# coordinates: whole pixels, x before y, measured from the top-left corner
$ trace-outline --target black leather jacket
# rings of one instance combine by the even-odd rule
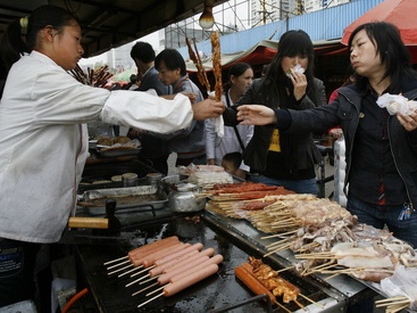
[[[333,104],[322,106],[313,110],[307,110],[300,114],[300,111],[290,110],[291,122],[287,132],[297,132],[324,131],[332,127],[340,125],[343,131],[346,144],[346,161],[347,163],[345,181],[346,186],[351,168],[353,143],[359,122],[359,114],[361,107],[361,98],[355,86],[348,86],[340,89],[338,98]],[[405,185],[409,200],[416,209],[417,205],[417,130],[408,133],[399,122],[395,116],[389,116],[388,127],[389,142],[392,155],[394,159],[395,165]],[[402,94],[409,99],[417,99],[417,89]],[[277,111],[278,121],[281,114]],[[288,114],[285,111],[280,113]]]
[[[315,144],[311,133],[307,134],[286,134],[286,132],[281,132],[280,136],[290,136],[291,148],[289,159],[291,160],[291,164],[281,164],[278,166],[290,166],[294,169],[307,169],[312,167],[320,161],[322,157]],[[266,169],[267,155],[271,137],[274,127],[272,126],[255,126],[253,136],[243,154],[244,160],[246,165],[250,166],[252,172],[262,172]],[[226,125],[232,126],[237,124],[236,115],[236,107],[242,104],[263,104],[276,109],[279,100],[270,98],[266,95],[260,92],[262,85],[262,79],[256,79],[248,90],[238,102],[235,107],[228,108],[223,115]],[[306,95],[294,108],[297,110],[303,110],[316,107],[316,102],[320,105],[326,103],[326,98],[324,85],[322,81],[315,78],[314,80],[316,87],[318,99],[314,102]],[[281,103],[280,108],[287,108],[285,103]]]

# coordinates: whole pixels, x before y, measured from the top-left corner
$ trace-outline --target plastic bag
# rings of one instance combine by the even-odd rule
[[[398,113],[405,115],[409,115],[414,112],[417,108],[417,101],[409,100],[401,95],[394,95],[387,93],[380,96],[377,100],[377,104],[382,108],[386,108],[390,115],[394,115]]]
[[[399,296],[405,296],[410,298],[410,304],[409,308],[413,310],[417,310],[417,302],[416,304],[417,296],[417,268],[412,268],[399,265],[395,271],[393,275],[387,278],[383,279],[380,283],[382,291],[386,294],[388,298],[391,298]]]

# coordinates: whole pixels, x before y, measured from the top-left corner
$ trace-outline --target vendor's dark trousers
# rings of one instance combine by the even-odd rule
[[[37,253],[40,248],[39,244],[28,243],[0,238],[0,308],[11,304],[30,299],[35,300],[35,294],[34,271]]]

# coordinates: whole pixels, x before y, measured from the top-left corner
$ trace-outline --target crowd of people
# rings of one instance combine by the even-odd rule
[[[314,52],[312,40],[304,30],[291,30],[284,33],[279,40],[276,55],[261,77],[255,78],[251,64],[235,63],[229,68],[227,84],[221,103],[203,95],[208,91],[202,91],[188,75],[184,58],[176,49],[165,49],[157,55],[149,43],[137,42],[130,52],[139,72],[127,90],[109,90],[83,85],[68,74],[82,57],[81,28],[77,18],[62,8],[46,5],[35,9],[25,24],[20,19],[10,25],[2,40],[1,63],[8,76],[2,84],[0,108],[0,187],[4,196],[0,197],[0,251],[13,248],[14,254],[9,256],[15,266],[7,271],[0,271],[0,307],[25,299],[33,298],[35,290],[33,274],[37,254],[41,245],[58,242],[70,216],[74,213],[77,186],[80,181],[88,150],[88,136],[85,124],[97,122],[129,126],[128,136],[142,141],[142,152],[139,158],[163,174],[168,174],[167,158],[174,151],[177,156],[176,166],[208,164],[223,166],[227,172],[246,180],[285,187],[298,193],[317,194],[316,166],[322,157],[314,142],[314,134],[323,134],[336,127],[343,134],[346,144],[346,187],[349,183],[347,209],[362,222],[378,228],[386,227],[397,237],[417,247],[417,112],[391,115],[377,104],[378,97],[386,93],[402,95],[409,99],[417,99],[417,74],[411,65],[410,56],[395,25],[383,22],[361,24],[352,34],[348,43],[350,63],[349,82],[339,89],[328,106],[324,83],[314,74]],[[217,133],[212,119],[221,117],[226,125],[222,136]],[[372,312],[369,302],[351,312]],[[24,41],[20,35],[23,27],[26,36]]]

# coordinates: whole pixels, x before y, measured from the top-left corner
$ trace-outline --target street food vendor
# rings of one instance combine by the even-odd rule
[[[27,299],[33,299],[34,292],[33,273],[37,251],[41,245],[58,242],[70,216],[75,211],[76,191],[87,156],[88,138],[85,123],[99,120],[111,124],[124,125],[161,133],[169,133],[188,127],[193,119],[199,120],[216,117],[224,111],[224,104],[210,100],[205,100],[192,106],[188,98],[179,94],[172,100],[166,100],[146,93],[122,90],[114,91],[83,85],[66,72],[75,68],[84,51],[81,45],[81,27],[75,16],[56,6],[46,5],[35,9],[29,18],[23,18],[11,24],[3,37],[1,61],[5,64],[8,74],[0,105],[0,307]],[[26,33],[26,42],[21,41],[21,33]]]

